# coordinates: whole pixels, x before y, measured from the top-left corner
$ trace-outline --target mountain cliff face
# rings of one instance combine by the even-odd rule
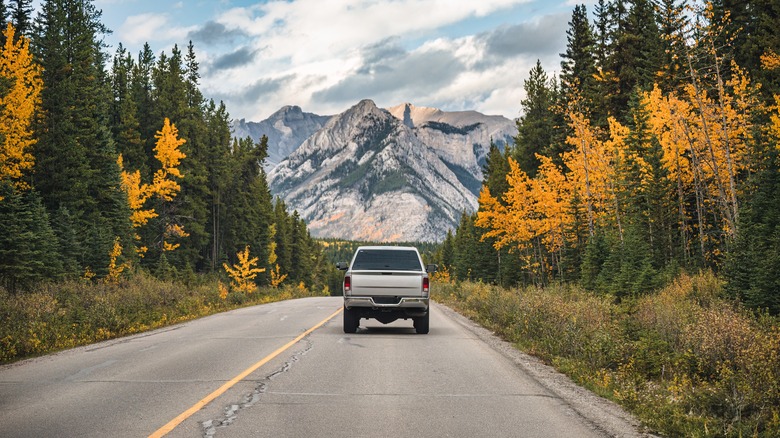
[[[386,110],[377,108],[371,100],[364,100],[340,115],[335,116],[269,173],[271,192],[281,197],[307,221],[310,230],[314,236],[379,241],[426,241],[441,240],[449,229],[456,225],[462,211],[473,211],[477,206],[475,193],[465,186],[449,164],[440,157],[440,151],[420,140],[412,127]]]
[[[261,122],[248,122],[243,119],[232,122],[233,136],[237,138],[244,138],[248,136],[257,141],[265,134],[268,138],[268,157],[266,161],[266,168],[270,169],[292,153],[308,138],[323,127],[331,117],[302,112],[299,106],[285,106]]]
[[[482,175],[482,168],[489,150],[491,139],[495,144],[503,149],[506,144],[511,144],[517,131],[515,122],[502,116],[489,116],[473,111],[446,112],[433,108],[419,107],[406,103],[388,109],[390,113],[412,129],[417,138],[434,149],[437,154],[459,178],[460,182],[472,191],[477,197],[481,187]]]

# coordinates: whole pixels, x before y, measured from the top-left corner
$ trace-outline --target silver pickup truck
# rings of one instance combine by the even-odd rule
[[[429,273],[435,272],[436,266],[432,264],[425,267],[417,249],[413,247],[375,246],[364,246],[357,249],[350,263],[340,262],[336,266],[341,270],[345,270],[343,289],[344,300],[343,327],[345,333],[356,333],[361,318],[371,318],[385,324],[401,319],[412,319],[417,334],[427,334],[429,330],[429,300],[430,292]]]

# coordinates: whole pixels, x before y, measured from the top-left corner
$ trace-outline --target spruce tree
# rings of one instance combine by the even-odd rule
[[[566,52],[561,54],[561,73],[560,77],[562,94],[567,102],[571,100],[571,96],[578,90],[587,102],[591,102],[596,92],[594,75],[596,74],[595,55],[595,40],[588,16],[585,4],[575,6],[569,26],[566,32],[567,38]]]
[[[7,18],[11,21],[17,31],[16,38],[21,36],[30,37],[32,30],[32,15],[33,9],[32,4],[32,0],[11,0]]]
[[[0,195],[3,199],[0,203],[0,284],[12,293],[26,289],[38,282],[56,278],[63,273],[56,238],[49,222],[49,216],[35,191],[20,192],[12,184],[2,183],[0,187]]]
[[[554,137],[555,123],[553,111],[554,97],[553,92],[550,87],[548,78],[538,59],[536,65],[531,69],[528,79],[524,81],[525,98],[521,101],[522,115],[517,121],[518,134],[515,138],[515,149],[512,156],[518,163],[521,169],[533,179],[540,164],[536,154],[546,155],[551,152]]]
[[[76,220],[84,249],[82,265],[98,272],[105,269],[114,237],[129,241],[130,232],[129,211],[126,198],[121,188],[116,154],[109,130],[109,114],[110,90],[104,66],[105,57],[102,51],[102,35],[106,30],[100,22],[100,14],[91,2],[72,0],[46,0],[36,21],[36,31],[33,39],[36,55],[44,70],[43,77],[45,86],[42,95],[42,117],[37,129],[39,140],[35,149],[36,163],[34,184],[39,191],[49,212],[57,211],[61,207],[67,208]]]

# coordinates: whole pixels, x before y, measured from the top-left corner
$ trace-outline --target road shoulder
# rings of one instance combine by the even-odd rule
[[[576,384],[567,376],[547,365],[537,358],[520,351],[512,344],[503,340],[490,331],[471,320],[440,303],[435,303],[436,307],[453,320],[505,357],[535,380],[542,386],[557,396],[595,428],[608,436],[621,437],[656,437],[646,431],[637,419],[617,404],[598,395]]]

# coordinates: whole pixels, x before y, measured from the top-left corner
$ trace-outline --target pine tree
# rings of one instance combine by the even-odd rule
[[[34,191],[19,192],[12,184],[0,182],[0,196],[4,197],[0,204],[0,284],[13,294],[20,289],[25,289],[37,282],[49,279],[54,279],[62,273],[62,269],[56,239],[49,222],[49,217],[38,196]]]
[[[34,185],[40,193],[49,212],[57,211],[61,206],[66,207],[76,220],[84,248],[82,265],[99,273],[99,267],[108,267],[108,257],[115,237],[119,236],[124,241],[129,241],[130,231],[129,214],[126,197],[120,187],[120,177],[116,154],[109,130],[109,113],[110,91],[104,67],[105,57],[101,51],[104,27],[100,22],[100,14],[90,2],[74,0],[46,0],[38,17],[33,40],[36,56],[43,68],[42,117],[36,129],[39,140],[34,150],[36,158]]]
[[[541,65],[538,59],[536,65],[531,69],[528,79],[523,82],[526,96],[521,102],[523,115],[517,121],[518,134],[515,140],[515,149],[513,153],[513,157],[524,171],[531,177],[535,176],[540,163],[536,154],[549,155],[553,144],[555,127],[555,121],[553,112],[554,98],[553,92],[550,87],[547,75]]]
[[[596,72],[594,49],[595,51],[595,41],[585,5],[576,5],[573,11],[567,32],[567,45],[565,53],[562,54],[560,81],[562,94],[566,102],[571,101],[571,96],[574,90],[579,90],[586,99],[592,99],[595,94],[594,78]]]
[[[5,26],[8,21],[8,10],[6,5],[5,0],[0,0],[0,26],[5,29]],[[4,34],[0,31],[0,47],[4,47],[6,42],[6,38]]]
[[[17,30],[17,37],[24,36],[29,38],[32,31],[32,15],[33,9],[32,4],[32,0],[11,0],[11,7],[9,11],[9,17],[12,23]]]
[[[234,247],[240,247],[242,243],[248,244],[257,249],[255,253],[260,259],[266,261],[269,257],[268,249],[272,239],[271,227],[277,228],[273,225],[273,207],[271,203],[271,195],[266,180],[262,165],[267,153],[267,138],[263,136],[260,143],[256,144],[249,138],[234,141],[231,167],[234,171],[226,191],[225,207],[225,248],[229,254]],[[268,268],[275,269],[274,265]]]

